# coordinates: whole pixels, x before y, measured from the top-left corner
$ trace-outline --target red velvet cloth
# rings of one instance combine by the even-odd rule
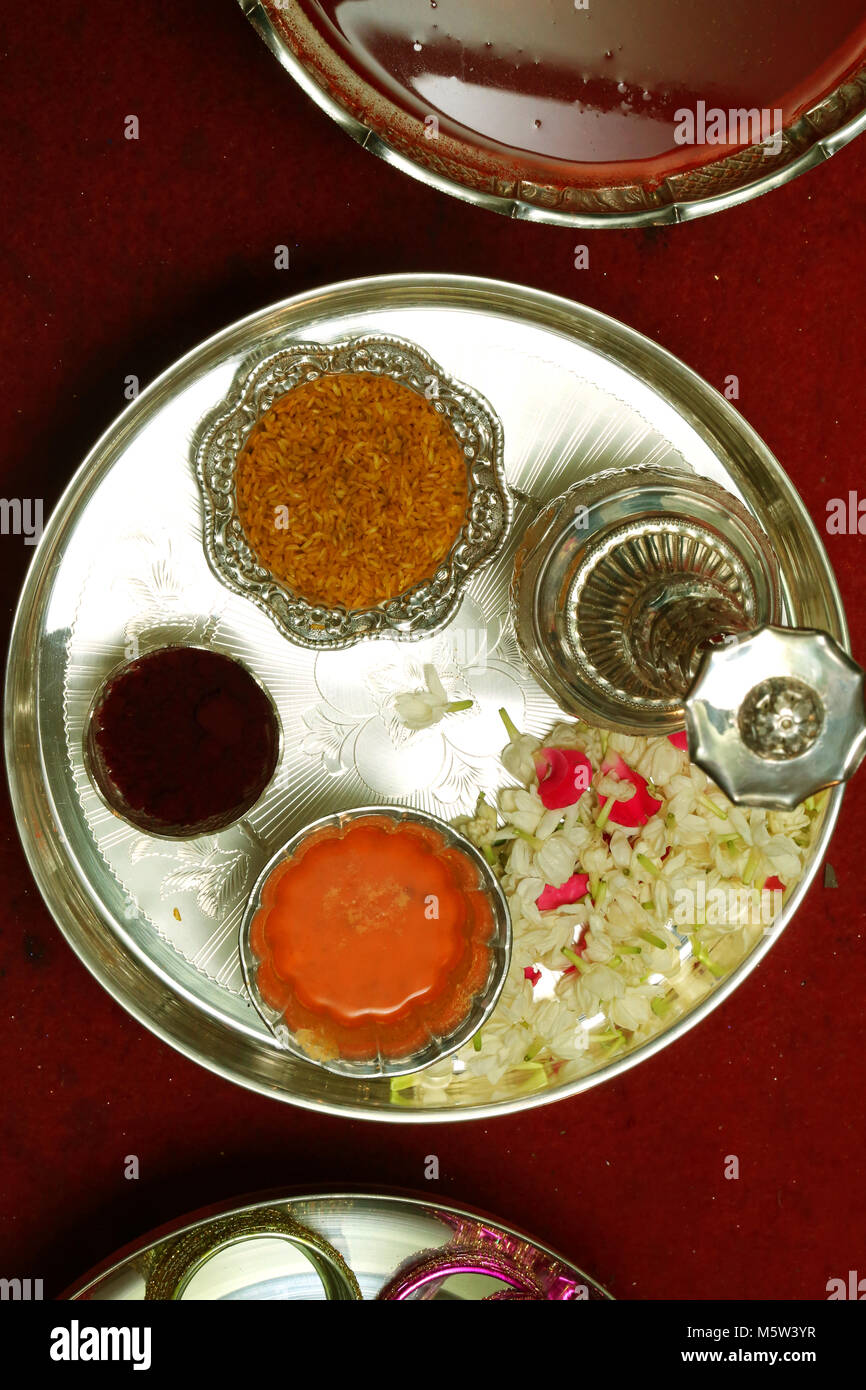
[[[271,301],[328,281],[376,273],[433,270],[504,277],[586,302],[653,337],[717,386],[737,374],[741,409],[790,472],[823,534],[827,500],[863,487],[862,349],[866,144],[862,140],[790,186],[738,209],[671,230],[582,232],[512,223],[429,190],[358,149],[283,74],[232,1],[60,0],[45,8],[7,7],[2,48],[3,230],[6,268],[0,328],[2,495],[43,497],[52,506],[88,447],[122,408],[125,375],[147,381],[215,329]],[[32,884],[9,809],[2,810],[2,1189],[0,1275],[43,1277],[51,1295],[118,1246],[187,1210],[260,1188],[329,1182],[400,1186],[485,1208],[562,1248],[623,1298],[824,1298],[826,1280],[863,1264],[866,1169],[863,1127],[864,896],[859,880],[866,777],[853,782],[829,856],[840,886],[825,890],[820,876],[800,914],[750,980],[689,1037],[615,1081],[557,1106],[461,1127],[372,1126],[306,1113],[241,1090],[184,1060],[123,1013],[70,952]],[[855,654],[866,655],[862,536],[824,536],[846,602]],[[18,537],[2,537],[0,557],[7,621],[32,552]],[[290,245],[291,269],[274,269],[274,246]],[[574,245],[590,247],[590,269],[574,270]],[[438,1155],[441,1178],[424,1182],[425,1156]],[[123,1178],[127,1154],[140,1156],[140,1180]],[[124,140],[125,116],[139,116],[140,139]],[[740,1180],[724,1179],[725,1158],[739,1156]]]

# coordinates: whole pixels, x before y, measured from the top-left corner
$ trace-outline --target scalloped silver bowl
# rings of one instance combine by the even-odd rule
[[[502,426],[491,406],[477,391],[447,375],[430,356],[406,340],[382,335],[369,335],[329,345],[305,342],[279,350],[241,372],[225,401],[204,421],[196,454],[196,473],[203,497],[203,541],[210,568],[227,588],[251,600],[266,613],[285,637],[303,647],[327,651],[345,648],[365,638],[422,639],[446,626],[455,615],[469,579],[497,555],[507,539],[512,515],[512,499],[505,480]],[[327,374],[366,373],[385,375],[425,397],[448,420],[463,451],[467,470],[468,497],[465,521],[446,558],[431,577],[378,606],[355,610],[312,604],[263,567],[249,543],[238,513],[235,485],[237,460],[252,429],[274,401],[299,385]]]
[[[325,816],[306,825],[273,855],[261,872],[250,895],[240,928],[239,947],[244,983],[254,1006],[281,1047],[297,1058],[329,1072],[358,1079],[369,1077],[396,1077],[414,1073],[458,1051],[484,1026],[495,1008],[507,976],[511,957],[512,933],[510,911],[497,878],[475,846],[441,818],[400,805],[369,805]],[[424,1047],[407,1056],[391,1059],[380,1056],[369,1062],[313,1059],[290,1032],[281,1013],[266,1003],[259,993],[256,981],[259,960],[252,948],[250,939],[253,920],[261,907],[263,888],[276,867],[291,857],[309,836],[326,827],[344,828],[363,817],[386,817],[398,824],[409,821],[437,830],[448,848],[458,848],[478,871],[478,886],[485,891],[493,913],[494,933],[490,942],[490,967],[484,988],[474,997],[470,1010],[460,1024],[445,1036],[430,1035]]]

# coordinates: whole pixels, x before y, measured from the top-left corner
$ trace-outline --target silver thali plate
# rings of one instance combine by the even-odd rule
[[[324,1276],[342,1264],[348,1280],[356,1280],[354,1296],[373,1300],[387,1286],[401,1285],[401,1297],[411,1285],[423,1299],[476,1301],[500,1294],[522,1277],[535,1278],[548,1287],[548,1297],[584,1301],[606,1301],[613,1296],[568,1259],[501,1222],[462,1208],[399,1195],[340,1192],[270,1196],[264,1200],[218,1209],[173,1223],[171,1227],[134,1244],[79,1280],[63,1297],[76,1301],[135,1301],[170,1298],[238,1301],[323,1300],[326,1296],[322,1281],[305,1257],[284,1236],[294,1228],[331,1248]],[[458,1272],[440,1280],[433,1277],[429,1265],[486,1268],[485,1272]],[[331,1286],[331,1298],[341,1294]]]
[[[174,1047],[223,1076],[278,1099],[360,1118],[423,1122],[487,1116],[570,1096],[640,1061],[681,1035],[738,986],[787,924],[818,868],[838,813],[841,789],[831,792],[806,871],[771,930],[760,935],[745,958],[727,961],[725,978],[696,984],[687,1007],[648,1042],[603,1063],[591,1055],[547,1071],[506,1076],[495,1090],[461,1075],[438,1103],[406,1088],[329,1074],[281,1051],[246,997],[239,960],[237,935],[249,892],[269,857],[305,823],[355,806],[398,802],[450,819],[473,808],[480,790],[492,799],[508,779],[498,760],[504,741],[498,709],[505,706],[520,729],[542,735],[562,716],[522,663],[506,616],[514,544],[537,509],[578,477],[638,462],[690,468],[725,487],[756,513],[778,555],[787,622],[825,629],[848,645],[839,592],[818,535],[795,489],[767,448],[731,406],[673,356],[621,324],[567,300],[506,283],[439,275],[405,275],[349,281],[305,293],[252,315],[198,346],[145,390],[97,443],[60,500],[36,552],[17,612],[7,672],[6,747],[12,799],[30,865],[50,910],[79,957],[122,1006]],[[372,331],[408,338],[488,399],[504,425],[506,475],[516,503],[511,543],[470,585],[451,627],[420,642],[366,641],[346,651],[312,652],[289,644],[260,610],[219,583],[208,566],[201,539],[201,502],[194,471],[195,440],[201,421],[225,397],[244,361],[298,341],[332,342]],[[283,727],[283,754],[275,779],[261,801],[238,824],[218,835],[180,843],[150,838],[112,816],[93,788],[83,762],[84,721],[96,687],[118,661],[157,639],[208,644],[243,661],[272,695]],[[472,697],[472,709],[412,735],[392,716],[394,694],[423,687],[424,664],[434,664],[453,701]]]

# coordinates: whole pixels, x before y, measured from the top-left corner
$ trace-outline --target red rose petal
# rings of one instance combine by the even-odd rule
[[[616,752],[607,754],[602,764],[602,770],[615,776],[620,780],[629,780],[635,788],[635,794],[627,800],[615,802],[609,816],[609,821],[627,827],[643,826],[660,808],[662,803],[649,795],[646,780],[628,766]],[[603,808],[608,798],[599,794],[599,804]]]
[[[546,885],[540,896],[536,899],[536,904],[541,912],[580,901],[587,894],[589,881],[587,874],[574,874],[561,886]]]
[[[668,739],[674,746],[683,751],[688,752],[688,735],[686,731],[682,730],[668,735]]]
[[[591,784],[593,772],[590,758],[576,750],[550,747],[540,749],[533,755],[539,783],[539,796],[546,809],[562,809],[576,803]]]

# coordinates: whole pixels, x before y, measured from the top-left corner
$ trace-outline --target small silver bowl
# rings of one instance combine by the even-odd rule
[[[283,729],[278,710],[268,690],[247,664],[232,653],[195,641],[167,641],[157,635],[151,642],[146,635],[141,640],[141,649],[136,657],[119,661],[103,677],[93,695],[84,723],[83,762],[91,784],[105,806],[114,814],[142,833],[157,839],[172,841],[190,840],[220,833],[242,819],[264,796],[282,759],[283,749]],[[106,696],[118,678],[132,667],[167,651],[190,651],[204,652],[223,659],[242,670],[263,697],[271,715],[273,744],[268,775],[255,792],[226,811],[184,828],[179,826],[168,829],[163,822],[130,806],[109,772],[99,748],[95,728],[96,716]]]
[[[438,364],[418,347],[397,337],[362,336],[332,345],[302,343],[279,350],[240,374],[225,401],[204,421],[196,454],[196,471],[203,498],[203,542],[210,567],[222,584],[260,606],[286,638],[305,648],[333,650],[349,647],[363,638],[421,639],[441,629],[455,616],[468,580],[492,560],[506,542],[513,507],[504,472],[502,426],[489,404],[478,392],[446,375]],[[467,470],[468,495],[465,521],[447,556],[430,578],[377,606],[356,610],[318,605],[303,598],[261,565],[245,534],[237,508],[235,478],[238,458],[254,426],[276,400],[299,385],[326,375],[346,373],[384,374],[426,398],[448,420],[463,451]]]
[[[253,1005],[282,1048],[302,1060],[331,1072],[355,1078],[394,1077],[414,1073],[458,1051],[487,1022],[496,1005],[507,975],[511,956],[512,932],[510,915],[505,896],[493,871],[476,848],[446,822],[426,812],[393,805],[372,805],[337,813],[316,820],[299,830],[265,865],[251,893],[240,928],[240,958],[245,985]],[[383,815],[398,823],[411,821],[438,830],[448,847],[460,850],[478,869],[479,886],[485,890],[493,912],[494,933],[490,943],[490,967],[485,987],[474,996],[471,1009],[459,1026],[446,1036],[429,1035],[424,1048],[398,1059],[379,1056],[370,1061],[319,1060],[308,1055],[291,1033],[282,1014],[262,1000],[256,984],[259,959],[253,951],[250,940],[253,921],[260,907],[265,883],[278,865],[291,857],[306,838],[324,827],[344,828],[360,818]]]

